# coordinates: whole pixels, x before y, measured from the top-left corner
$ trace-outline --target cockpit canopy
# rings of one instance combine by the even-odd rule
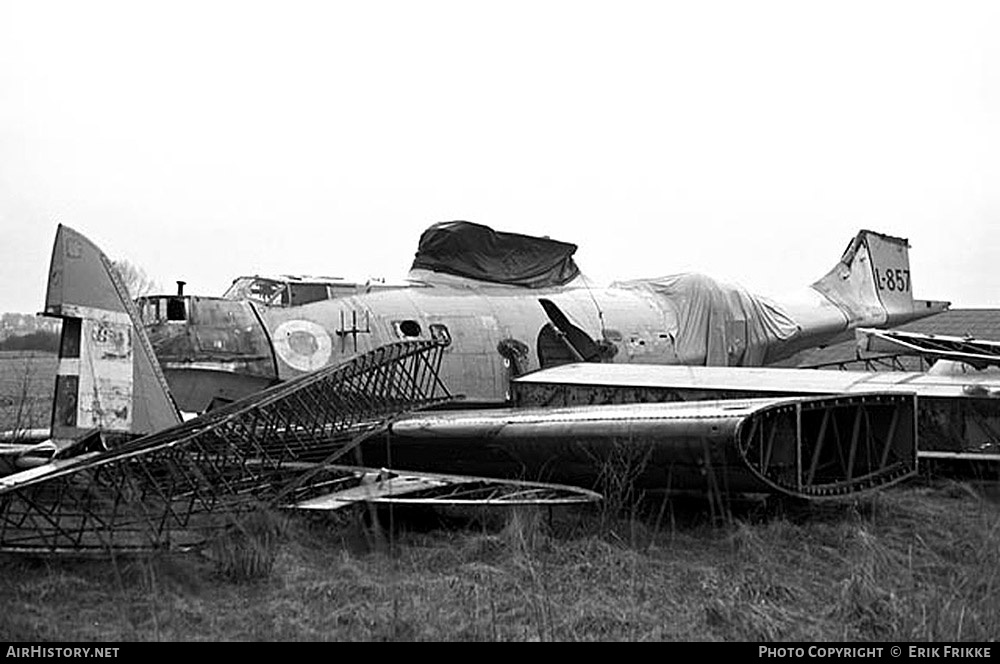
[[[224,294],[223,298],[231,300],[249,300],[266,306],[281,307],[296,306],[384,289],[402,287],[377,281],[355,282],[336,277],[319,277],[283,275],[276,277],[255,276],[238,277]]]

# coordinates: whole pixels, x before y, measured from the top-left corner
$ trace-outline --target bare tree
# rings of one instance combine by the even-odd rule
[[[130,295],[133,299],[154,293],[162,290],[159,284],[149,277],[142,268],[137,266],[126,259],[119,259],[112,262],[118,274],[127,288]]]

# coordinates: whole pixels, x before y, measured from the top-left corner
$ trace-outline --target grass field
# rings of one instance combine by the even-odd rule
[[[38,640],[810,640],[980,641],[1000,639],[1000,508],[961,484],[899,488],[865,500],[780,512],[748,512],[720,523],[708,523],[696,504],[673,510],[672,519],[619,518],[597,512],[561,511],[551,520],[537,511],[515,511],[489,524],[442,527],[423,532],[402,526],[389,537],[367,529],[355,515],[287,520],[277,541],[264,547],[274,565],[250,567],[215,546],[202,554],[180,554],[98,560],[0,556],[1,640]]]
[[[367,528],[362,512],[311,517],[262,514],[249,530],[254,538],[226,537],[202,552],[93,559],[0,555],[0,641],[232,640],[634,640],[982,641],[1000,639],[1000,505],[967,483],[912,484],[862,499],[807,506],[751,502],[714,521],[704,500],[638,502],[615,514],[606,506],[549,512],[523,509],[476,520],[459,513],[429,529],[397,512],[392,533]],[[49,382],[37,397],[50,395],[54,357],[4,359],[4,395]]]

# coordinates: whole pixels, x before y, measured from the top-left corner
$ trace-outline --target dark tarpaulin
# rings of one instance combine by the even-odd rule
[[[572,257],[578,246],[546,238],[494,231],[486,226],[465,221],[439,222],[425,230],[421,236],[417,252],[411,269],[425,269],[485,281],[531,288],[541,288],[563,285],[575,278],[580,272]]]

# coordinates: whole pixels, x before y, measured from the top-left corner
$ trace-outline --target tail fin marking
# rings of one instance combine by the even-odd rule
[[[52,423],[52,437],[57,440],[73,439],[94,428],[115,433],[145,434],[178,423],[180,418],[135,307],[111,262],[100,249],[73,229],[59,225],[54,244],[44,313],[63,319]]]
[[[850,328],[859,325],[891,325],[918,317],[912,294],[912,281],[908,256],[909,242],[905,239],[863,230],[849,244],[839,263],[821,279],[813,284],[813,288],[823,294],[847,316]]]

